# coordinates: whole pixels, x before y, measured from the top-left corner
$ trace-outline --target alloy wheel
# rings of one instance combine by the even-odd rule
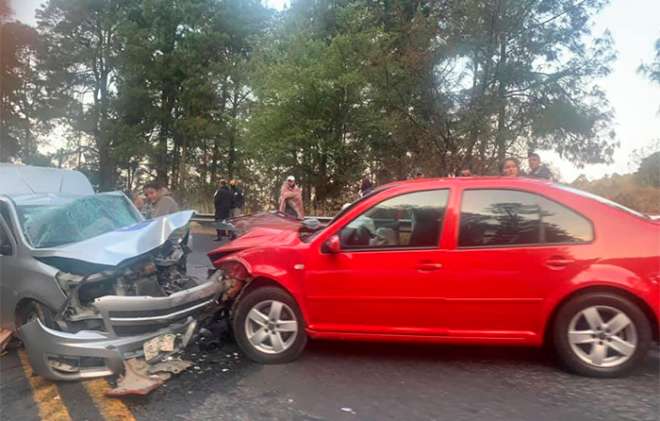
[[[568,326],[568,341],[573,352],[584,362],[595,367],[608,368],[620,366],[632,357],[637,347],[638,342],[637,331],[635,325],[630,318],[622,311],[610,306],[597,305],[588,307],[575,314]]]
[[[254,348],[264,353],[273,354],[278,354],[283,352],[290,348],[295,341],[298,334],[298,322],[292,309],[285,303],[275,300],[266,300],[258,303],[251,308],[245,319],[245,331],[247,339]]]

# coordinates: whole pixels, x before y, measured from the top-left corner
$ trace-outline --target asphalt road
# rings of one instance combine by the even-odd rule
[[[173,379],[147,397],[118,401],[100,397],[94,392],[109,386],[105,383],[73,383],[55,385],[56,397],[34,386],[35,378],[27,376],[15,349],[0,359],[0,419],[44,419],[41,400],[60,401],[73,419],[196,420],[246,420],[269,419],[296,420],[500,420],[660,420],[660,355],[655,348],[633,376],[621,379],[594,379],[575,376],[559,370],[548,353],[536,349],[312,342],[299,361],[285,365],[258,365],[245,360],[231,341],[227,339],[219,349],[204,352],[196,344],[190,351],[190,357],[195,359],[195,367]],[[188,262],[191,272],[203,274],[208,266],[204,253],[214,245],[209,237],[197,236],[194,241],[195,251]]]

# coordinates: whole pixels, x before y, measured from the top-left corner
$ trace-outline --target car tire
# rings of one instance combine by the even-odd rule
[[[554,347],[562,365],[571,372],[584,376],[606,378],[620,377],[629,374],[645,357],[652,341],[650,323],[642,311],[633,301],[615,293],[603,292],[580,295],[570,299],[562,305],[558,311],[552,328]]]
[[[287,292],[277,287],[261,287],[247,293],[238,303],[232,321],[232,328],[236,342],[244,354],[250,359],[256,362],[270,364],[285,363],[290,362],[298,358],[304,349],[307,339],[303,317],[296,302]]]

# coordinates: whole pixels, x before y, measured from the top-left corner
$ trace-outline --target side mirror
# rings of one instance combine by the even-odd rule
[[[333,254],[337,254],[341,252],[341,245],[340,240],[338,235],[334,235],[327,239],[323,245],[322,250],[323,253]]]
[[[0,256],[8,256],[12,254],[13,250],[11,245],[7,243],[3,243],[5,244],[0,244]]]

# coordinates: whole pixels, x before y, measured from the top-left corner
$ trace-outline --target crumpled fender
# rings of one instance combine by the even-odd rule
[[[242,264],[247,271],[251,279],[264,278],[276,283],[293,296],[300,308],[304,318],[307,319],[307,314],[302,287],[303,283],[301,278],[304,272],[304,265],[301,263],[295,263],[296,258],[294,256],[298,253],[291,253],[291,249],[281,253],[282,260],[278,259],[272,257],[273,250],[248,249],[228,256],[219,260],[213,261],[214,267],[220,267],[224,264],[231,262],[236,262]],[[268,262],[278,261],[278,266],[274,266]],[[268,254],[267,259],[265,254]]]

